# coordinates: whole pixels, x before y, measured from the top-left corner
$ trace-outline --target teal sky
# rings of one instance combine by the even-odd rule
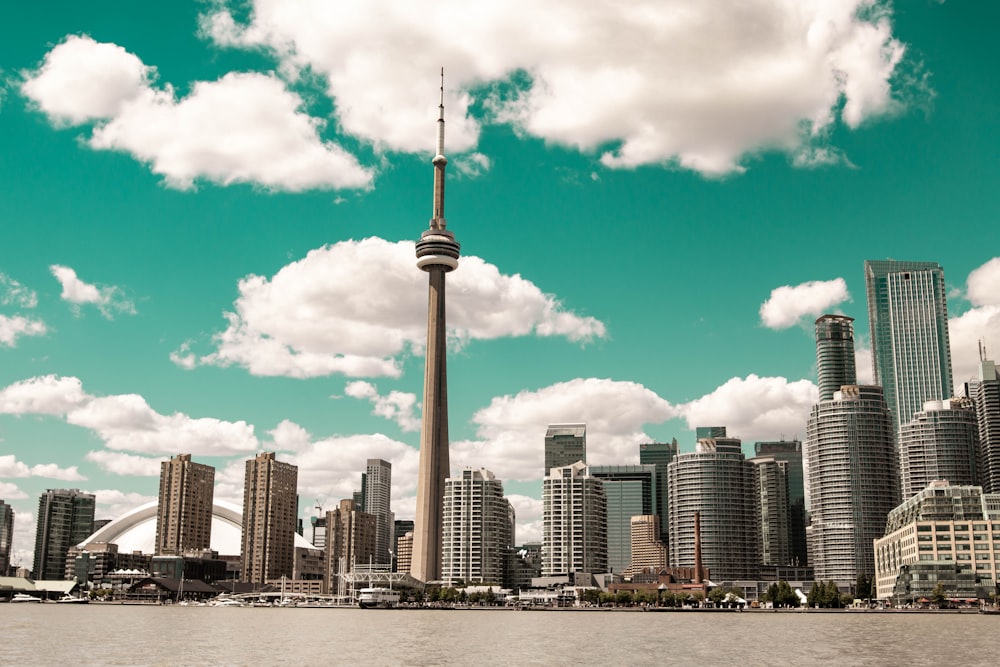
[[[17,3],[0,20],[0,418],[0,497],[17,511],[15,558],[30,564],[37,496],[47,488],[81,488],[97,493],[101,518],[155,498],[160,459],[182,452],[217,467],[217,497],[241,503],[242,461],[265,449],[299,465],[303,516],[317,500],[329,507],[358,487],[366,457],[392,460],[396,518],[413,517],[427,277],[416,269],[412,243],[429,224],[439,66],[445,66],[448,171],[446,216],[465,258],[449,281],[449,320],[455,340],[448,360],[452,466],[487,467],[503,480],[519,514],[519,542],[539,537],[543,437],[547,422],[586,421],[591,463],[635,463],[639,441],[676,439],[689,452],[695,425],[723,424],[745,442],[801,436],[816,389],[812,320],[826,311],[854,316],[863,375],[870,375],[862,262],[880,258],[937,261],[946,269],[956,383],[972,375],[978,339],[1000,350],[1000,253],[998,249],[998,101],[992,32],[1000,13],[990,2],[810,3],[757,0],[726,11],[679,0],[619,11],[600,2],[584,13],[573,3],[360,3],[259,0],[252,4],[100,1],[89,3]]]

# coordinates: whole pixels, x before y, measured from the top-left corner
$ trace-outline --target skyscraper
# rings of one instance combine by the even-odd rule
[[[886,402],[893,416],[896,431],[921,409],[925,401],[946,399],[953,394],[946,297],[943,269],[935,262],[880,261],[868,260],[864,262],[875,383],[882,386]]]
[[[607,544],[607,501],[603,484],[596,478],[590,475],[585,463],[578,461],[573,464],[552,469],[543,481],[543,509],[542,576],[563,575],[576,572],[597,573],[607,572],[608,565]]]
[[[362,510],[374,516],[376,520],[376,541],[374,563],[385,564],[391,562],[391,552],[395,550],[394,535],[394,516],[390,509],[391,483],[391,463],[381,459],[368,459],[362,483],[362,495],[363,501]]]
[[[0,500],[0,576],[6,576],[10,565],[10,559],[12,547],[14,518],[14,512],[11,506]]]
[[[77,490],[49,489],[39,497],[33,572],[34,579],[59,580],[64,578],[67,554],[70,548],[84,541],[92,532],[95,509],[95,496]]]
[[[981,349],[978,379],[966,384],[966,395],[972,398],[975,407],[978,429],[978,445],[977,458],[980,478],[984,493],[1000,493],[1000,375],[994,362],[985,358],[985,351]]]
[[[670,520],[669,559],[671,567],[695,567],[695,514],[700,513],[702,560],[717,581],[756,579],[759,563],[756,509],[754,499],[754,467],[743,456],[740,439],[719,437],[698,439],[695,452],[679,453],[669,465]]]
[[[632,538],[631,533],[633,516],[653,515],[658,504],[656,481],[656,465],[621,465],[593,466],[589,467],[590,475],[602,481],[607,499],[607,522],[608,566],[610,571],[616,574],[622,574],[629,568],[632,558],[631,552]]]
[[[580,423],[570,424],[552,424],[548,426],[545,437],[544,446],[544,469],[543,474],[548,475],[551,469],[564,467],[579,461],[586,461],[586,424]]]
[[[434,169],[433,211],[429,229],[425,231],[416,245],[417,267],[429,273],[428,326],[425,365],[423,409],[411,575],[423,582],[440,579],[442,551],[442,524],[444,485],[450,471],[447,398],[446,348],[447,343],[445,274],[457,268],[460,246],[446,226],[444,211],[445,175],[444,136],[443,71],[437,128],[437,150],[432,162]]]
[[[756,463],[756,457],[767,457],[776,461],[782,461],[786,463],[788,503],[788,537],[789,563],[776,563],[803,566],[808,564],[806,533],[805,488],[802,444],[799,440],[760,442],[755,443],[755,458],[750,461]]]
[[[788,565],[791,561],[791,549],[789,524],[790,516],[788,462],[779,460],[769,456],[757,456],[749,460],[754,465],[755,481],[755,495],[759,520],[758,547],[760,563],[770,565]]]
[[[505,497],[502,482],[486,469],[464,469],[460,476],[447,478],[445,487],[443,561],[442,580],[450,585],[457,582],[501,584],[503,578],[505,557],[513,546],[509,520],[509,503]]]
[[[819,395],[819,401],[831,400],[835,392],[840,390],[841,386],[856,383],[856,369],[854,351],[853,318],[840,315],[826,314],[817,319],[815,323],[815,330],[817,350],[817,368]]]
[[[639,462],[643,465],[654,465],[656,470],[655,476],[656,482],[656,495],[657,503],[652,512],[658,516],[660,527],[659,534],[665,545],[668,538],[669,526],[668,465],[679,452],[679,446],[675,437],[671,443],[647,443],[639,445]]]
[[[901,427],[899,434],[901,489],[901,499],[905,500],[925,489],[933,480],[948,480],[952,485],[961,486],[974,485],[978,479],[976,467],[976,454],[978,438],[976,415],[972,400],[965,398],[956,398],[944,401],[929,401],[924,403],[923,409],[914,414],[912,419]]]
[[[356,564],[367,565],[374,560],[376,549],[376,517],[361,510],[352,499],[341,500],[337,509],[326,512],[325,521],[327,527],[326,572],[327,589],[330,593],[341,596],[346,594],[344,575],[352,572]]]
[[[647,569],[657,572],[667,567],[667,553],[659,531],[659,517],[652,515],[631,517],[631,563],[625,574],[632,575]]]
[[[210,466],[192,462],[190,454],[182,454],[161,463],[161,470],[157,513],[155,555],[181,555],[187,551],[205,550],[211,548],[211,526],[213,511],[215,469]]]
[[[263,583],[293,574],[297,500],[297,466],[277,461],[273,452],[265,452],[246,462],[243,513],[242,548],[243,581]]]

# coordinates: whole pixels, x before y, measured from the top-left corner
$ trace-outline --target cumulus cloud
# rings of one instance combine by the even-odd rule
[[[491,162],[490,158],[482,153],[476,152],[460,155],[453,159],[451,162],[459,174],[472,178],[481,176],[488,172],[491,166]]]
[[[855,351],[855,364],[858,384],[869,385],[874,384],[874,363],[870,347],[857,347]]]
[[[0,389],[0,414],[41,414],[61,417],[68,423],[90,429],[98,435],[109,449],[155,455],[165,455],[183,451],[198,455],[217,455],[240,454],[257,451],[258,445],[253,426],[243,421],[231,422],[210,418],[193,418],[182,413],[162,415],[153,410],[140,395],[128,394],[97,397],[85,393],[78,378],[49,375],[21,381]]]
[[[97,307],[104,317],[111,319],[116,313],[135,314],[134,304],[124,294],[121,288],[114,286],[99,286],[87,283],[79,279],[75,271],[69,267],[58,265],[53,265],[49,267],[53,276],[60,282],[62,289],[61,298],[66,301],[77,306],[85,304],[91,304]]]
[[[32,290],[26,287],[6,274],[0,272],[0,305],[9,306],[11,305],[23,308],[35,308],[37,305],[37,294]]]
[[[394,390],[384,396],[378,393],[377,388],[374,384],[362,381],[354,381],[345,386],[345,394],[353,398],[370,401],[374,407],[372,414],[393,421],[404,431],[408,432],[419,431],[421,427],[421,417],[416,413],[417,403],[416,396],[411,393]]]
[[[715,423],[725,425],[731,437],[738,437],[747,442],[776,439],[780,437],[803,436],[811,407],[818,401],[818,390],[812,382],[802,380],[791,382],[782,377],[759,377],[751,373],[745,378],[733,377],[711,393],[677,407],[690,429]]]
[[[990,260],[970,273],[967,280],[967,298],[974,306],[1000,305],[1000,257],[995,257]]]
[[[827,281],[810,281],[793,286],[785,285],[773,289],[768,300],[762,304],[759,311],[762,324],[770,329],[784,329],[795,325],[805,316],[816,318],[838,305],[850,299],[845,280],[842,277]]]
[[[676,409],[651,390],[637,383],[595,378],[581,378],[555,384],[538,390],[497,397],[488,405],[475,413],[472,420],[476,425],[476,439],[451,443],[452,469],[486,467],[503,480],[526,481],[542,479],[544,472],[544,437],[548,423],[583,422],[587,423],[587,460],[594,464],[636,463],[639,443],[653,441],[642,429],[644,425],[660,423],[676,415]]]
[[[949,319],[949,338],[953,368],[953,377],[956,394],[962,394],[964,382],[978,377],[979,347],[981,342],[985,344],[988,358],[996,360],[1000,349],[1000,257],[996,257],[971,271],[967,279],[965,298],[974,306],[960,315]]]
[[[25,499],[28,497],[26,493],[20,489],[17,485],[13,483],[0,481],[0,498],[7,500],[16,500]],[[18,517],[18,521],[20,521],[20,517]]]
[[[343,131],[373,144],[407,152],[426,149],[428,124],[433,117],[437,67],[445,64],[449,139],[453,152],[475,149],[482,123],[511,123],[518,132],[600,155],[609,168],[670,163],[711,175],[739,170],[742,157],[773,147],[814,164],[838,153],[826,149],[831,128],[839,121],[851,127],[898,108],[907,91],[892,88],[906,83],[896,75],[906,47],[893,36],[888,4],[871,0],[807,3],[790,0],[751,0],[738,5],[698,2],[591,2],[585,8],[572,0],[538,3],[531,0],[417,3],[389,0],[360,3],[331,3],[320,0],[254,0],[246,22],[236,19],[224,2],[213,6],[202,19],[202,31],[221,45],[254,49],[266,46],[281,59],[285,71],[308,69],[323,76]],[[471,114],[480,106],[487,112],[477,120]]]
[[[507,494],[507,499],[513,506],[515,511],[516,527],[515,544],[519,546],[531,542],[541,542],[543,530],[543,504],[541,500],[518,494]]]
[[[152,458],[104,450],[89,451],[84,459],[95,464],[104,471],[112,474],[124,476],[133,476],[156,477],[160,475],[160,463],[162,459]]]
[[[270,279],[252,274],[239,282],[235,311],[225,314],[230,326],[214,337],[215,351],[199,358],[197,363],[224,366],[241,365],[255,375],[281,375],[303,378],[338,373],[353,377],[400,376],[399,355],[422,349],[426,335],[426,276],[414,268],[414,243],[407,241],[392,243],[376,237],[358,241],[345,241],[308,252],[306,257],[285,266]],[[454,343],[511,336],[564,336],[575,342],[605,336],[605,325],[596,319],[567,311],[556,298],[541,291],[536,285],[518,275],[508,276],[476,256],[462,258],[459,270],[449,275],[449,335]],[[188,347],[174,355],[177,363],[191,364]]]
[[[162,175],[168,186],[187,189],[201,178],[218,184],[253,183],[277,190],[297,191],[314,188],[367,188],[373,173],[339,145],[321,139],[319,132],[325,123],[303,111],[304,101],[273,74],[229,73],[216,81],[194,81],[187,96],[178,100],[172,86],[153,87],[154,70],[118,45],[97,42],[86,36],[70,36],[48,53],[38,69],[25,73],[21,91],[56,123],[97,122],[88,143],[92,148],[126,152],[149,165],[154,173]]]
[[[95,502],[98,508],[96,512],[99,518],[117,517],[141,505],[157,500],[157,496],[149,496],[132,492],[127,493],[114,489],[99,489],[88,492],[95,495]]]
[[[26,336],[40,336],[47,333],[47,326],[40,320],[28,318],[21,316],[8,316],[0,314],[0,345],[10,347],[14,347],[19,337]]]
[[[30,466],[16,459],[15,455],[1,455],[0,460],[0,478],[16,478],[39,477],[67,481],[79,481],[87,479],[79,473],[78,469],[75,465],[64,469],[56,464],[38,464]]]

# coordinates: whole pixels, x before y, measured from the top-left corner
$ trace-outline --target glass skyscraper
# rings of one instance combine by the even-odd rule
[[[658,503],[656,479],[656,465],[619,465],[589,466],[590,474],[603,482],[607,501],[608,568],[616,574],[623,574],[631,565],[632,517],[654,514]]]
[[[544,446],[544,476],[549,475],[552,468],[561,468],[580,461],[586,462],[586,424],[580,423],[569,423],[567,424],[552,424],[548,426],[545,437]]]
[[[60,580],[65,578],[66,558],[70,548],[86,540],[93,530],[96,497],[92,494],[83,493],[79,490],[50,489],[41,495],[39,499],[33,569],[33,579]]]

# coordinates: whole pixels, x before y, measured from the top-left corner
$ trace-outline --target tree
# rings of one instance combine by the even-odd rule
[[[709,593],[708,597],[711,602],[717,606],[721,606],[723,602],[727,596],[727,589],[717,587],[712,589]]]
[[[619,605],[629,605],[633,604],[634,600],[632,592],[624,589],[619,589],[615,595],[615,603]]]
[[[930,594],[930,598],[932,602],[940,607],[944,606],[947,600],[947,597],[942,583],[938,582]]]
[[[871,576],[866,573],[862,573],[858,576],[855,588],[855,596],[860,599],[868,600],[874,597],[873,590],[873,581]]]

